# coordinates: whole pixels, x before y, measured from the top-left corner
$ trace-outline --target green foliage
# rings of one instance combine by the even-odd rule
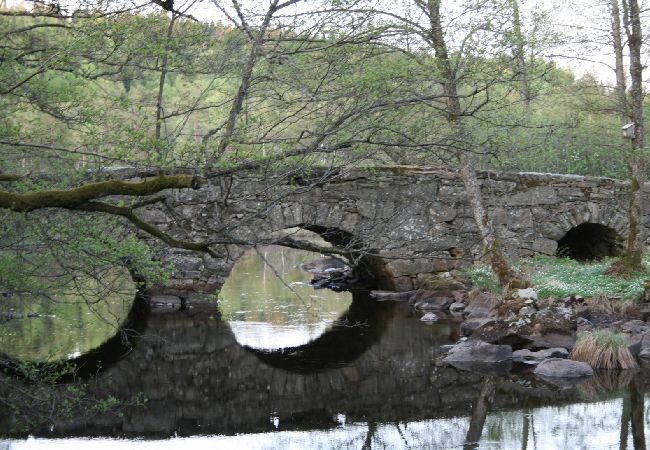
[[[638,298],[643,292],[643,281],[646,275],[637,272],[627,279],[603,275],[604,270],[612,264],[612,259],[606,258],[596,262],[583,263],[567,258],[560,258],[545,256],[538,256],[523,260],[514,268],[527,275],[541,298],[576,296],[591,297],[598,294],[603,294],[611,297],[627,299]],[[498,285],[494,276],[486,265],[467,269],[464,273],[481,290],[498,293]]]
[[[597,329],[591,332],[584,332],[578,333],[577,342],[580,342],[590,337],[590,336],[594,338],[597,345],[602,348],[607,348],[628,347],[628,340],[626,335],[622,333],[616,333],[606,329]]]
[[[642,294],[644,274],[638,273],[627,279],[603,275],[604,270],[612,264],[612,259],[606,258],[596,262],[583,263],[567,258],[559,258],[539,256],[526,261],[526,269],[531,275],[531,279],[541,297],[561,297],[573,295],[580,295],[584,297],[592,297],[597,294],[604,294],[610,297],[636,298]]]
[[[502,289],[500,286],[496,277],[492,271],[488,266],[481,265],[462,270],[462,274],[468,278],[476,288],[483,292],[489,292],[497,294],[501,293]]]

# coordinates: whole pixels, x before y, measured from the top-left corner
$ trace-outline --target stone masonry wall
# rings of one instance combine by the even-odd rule
[[[173,249],[162,249],[162,258],[176,267],[174,278],[166,290],[182,289],[215,290],[222,285],[236,259],[251,243],[271,243],[275,232],[292,227],[301,227],[317,231],[339,244],[355,245],[370,254],[379,256],[385,264],[385,272],[398,290],[411,289],[432,273],[450,270],[482,258],[475,222],[465,196],[463,182],[458,173],[441,169],[390,167],[371,169],[355,169],[321,183],[303,179],[254,177],[214,180],[197,190],[168,191],[166,202],[152,205],[143,212],[143,217],[180,238],[207,239],[213,242],[219,258]],[[514,257],[556,253],[558,240],[569,230],[582,223],[597,223],[612,228],[624,238],[627,231],[626,205],[628,188],[626,183],[610,179],[569,175],[480,172],[482,186],[484,201],[509,254]]]

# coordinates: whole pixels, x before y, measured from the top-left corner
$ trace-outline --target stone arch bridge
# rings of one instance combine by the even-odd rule
[[[264,176],[260,174],[212,179],[197,190],[170,190],[163,193],[164,201],[153,203],[139,211],[142,217],[178,238],[211,241],[217,258],[177,249],[161,248],[161,258],[175,267],[173,278],[163,290],[170,293],[180,290],[211,291],[220,288],[237,258],[252,245],[277,242],[278,232],[296,227],[314,231],[350,255],[365,256],[365,264],[384,281],[384,287],[405,290],[413,289],[432,274],[466,265],[481,257],[477,229],[465,195],[462,180],[457,172],[440,169],[403,167],[353,169],[345,172],[313,172],[309,175]],[[479,172],[485,203],[509,254],[515,258],[537,254],[556,255],[559,247],[570,256],[589,258],[616,254],[627,232],[627,183],[611,179],[571,175]],[[647,215],[643,223],[647,227],[649,219]]]

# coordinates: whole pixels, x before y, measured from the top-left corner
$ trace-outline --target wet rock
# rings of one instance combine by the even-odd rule
[[[454,302],[456,303],[452,303],[449,307],[449,310],[452,312],[462,312],[465,308],[465,304],[460,302]]]
[[[569,352],[564,348],[553,348],[551,349],[545,349],[537,351],[533,351],[526,349],[517,350],[513,352],[513,361],[517,362],[521,362],[529,364],[538,364],[542,361],[549,358],[568,358]]]
[[[455,298],[447,291],[435,289],[437,290],[418,290],[413,297],[413,301],[417,309],[426,310],[440,310],[447,309],[451,304],[455,302]]]
[[[323,257],[312,260],[306,261],[298,265],[300,269],[309,273],[317,275],[330,275],[334,273],[342,273],[349,272],[350,268],[346,263],[339,259],[334,257],[329,256],[327,257]]]
[[[421,321],[426,322],[435,322],[439,320],[439,317],[435,314],[431,312],[424,314],[420,319]]]
[[[559,358],[549,358],[541,362],[534,371],[534,374],[540,376],[554,378],[580,378],[593,376],[593,370],[589,364],[582,362]]]
[[[451,349],[443,361],[447,363],[460,363],[464,362],[479,363],[500,363],[512,360],[512,347],[505,345],[494,345],[482,341],[470,340],[456,345]]]
[[[382,291],[374,290],[370,292],[370,296],[374,299],[378,301],[409,301],[414,295],[417,291],[396,292],[392,291]]]
[[[477,318],[475,319],[469,319],[463,322],[460,327],[460,331],[463,336],[469,336],[476,330],[484,325],[488,323],[496,322],[499,319],[489,318]]]

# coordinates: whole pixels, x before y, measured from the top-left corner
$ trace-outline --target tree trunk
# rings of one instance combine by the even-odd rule
[[[472,153],[467,149],[455,150],[461,166],[461,173],[469,203],[477,225],[483,248],[483,253],[502,288],[525,287],[526,283],[511,269],[505,258],[500,240],[483,204],[481,193],[480,184],[477,177]],[[465,135],[462,125],[462,109],[458,95],[458,89],[456,77],[449,58],[440,16],[440,0],[427,0],[427,11],[430,22],[431,42],[435,52],[436,61],[439,74],[444,81],[443,88],[444,94],[447,100],[447,119],[452,131],[452,136],[458,144],[463,142]]]
[[[628,270],[642,270],[641,262],[644,243],[644,236],[642,224],[643,215],[642,188],[645,181],[644,130],[643,106],[644,102],[643,84],[643,67],[641,59],[642,33],[641,29],[640,12],[637,0],[623,0],[624,14],[624,22],[628,39],[631,85],[630,91],[631,105],[630,111],[634,128],[634,136],[631,140],[628,162],[630,174],[630,192],[628,212],[629,226],[627,244],[623,260],[624,264]]]
[[[528,77],[528,69],[525,54],[524,38],[521,28],[521,20],[519,6],[519,0],[510,0],[510,4],[512,9],[513,21],[514,45],[514,49],[513,53],[514,59],[514,70],[515,74],[519,79],[521,85],[520,90],[520,95],[525,106],[528,108],[531,100],[530,83]]]
[[[623,46],[622,42],[621,25],[620,10],[618,0],[611,0],[612,35],[615,58],[616,92],[617,101],[618,103],[617,107],[620,117],[621,125],[625,125],[629,119],[626,95],[626,83],[624,65]]]

